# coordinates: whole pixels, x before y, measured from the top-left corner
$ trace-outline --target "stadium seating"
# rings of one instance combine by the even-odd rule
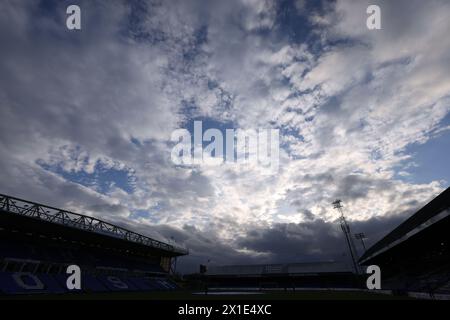
[[[39,247],[31,243],[9,240],[0,242],[0,293],[6,294],[67,293],[66,282],[68,276],[65,272],[67,264],[78,264],[87,272],[82,272],[82,292],[146,291],[161,291],[174,290],[179,287],[167,278],[167,275],[159,265],[146,261],[137,257],[108,253],[102,250],[91,249],[77,250],[68,246],[48,246],[40,244]],[[45,266],[58,266],[58,268],[51,268]],[[42,272],[43,268],[48,272]]]
[[[7,294],[23,294],[46,293],[62,293],[70,291],[65,286],[67,276],[60,274],[55,275],[24,272],[0,272],[0,292]],[[148,292],[153,291],[165,291],[178,289],[178,286],[173,282],[165,278],[148,278],[109,276],[102,275],[98,276],[87,275],[83,275],[82,280],[82,292],[144,291]]]

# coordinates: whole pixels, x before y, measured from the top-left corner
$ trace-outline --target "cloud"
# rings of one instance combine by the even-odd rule
[[[192,255],[184,261],[192,269],[207,257],[218,263],[328,259],[340,257],[345,248],[339,244],[332,201],[341,197],[350,222],[373,239],[442,191],[443,181],[414,182],[414,174],[402,179],[415,157],[407,148],[448,134],[444,120],[450,110],[450,81],[448,73],[450,57],[448,3],[444,1],[378,1],[382,11],[382,31],[368,31],[365,24],[367,1],[288,2],[282,5],[275,1],[192,1],[142,1],[105,3],[100,1],[81,1],[83,28],[81,32],[69,32],[64,26],[64,3],[41,4],[24,1],[4,2],[0,11],[0,149],[0,191],[122,223],[165,240],[174,237],[191,248]],[[280,169],[277,175],[262,175],[257,167],[222,166],[185,168],[174,166],[170,159],[172,131],[200,117],[237,128],[279,128],[281,134]],[[113,183],[102,189],[108,178],[100,174],[99,164],[109,169],[129,172],[133,179],[130,191]],[[82,184],[78,178],[85,175],[103,177],[92,184]]]

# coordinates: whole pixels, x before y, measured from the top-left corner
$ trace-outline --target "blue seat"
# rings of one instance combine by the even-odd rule
[[[42,293],[61,293],[66,291],[51,275],[41,274],[36,274],[17,272],[6,272],[4,273],[0,273],[0,290],[5,293],[10,294],[19,294]]]

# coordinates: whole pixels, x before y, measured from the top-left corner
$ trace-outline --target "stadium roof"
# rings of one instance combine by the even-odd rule
[[[366,251],[360,259],[360,263],[364,263],[368,260],[384,252],[409,238],[424,229],[450,215],[450,188],[448,188],[409,218],[388,234]]]
[[[121,227],[96,218],[68,211],[5,195],[0,194],[0,212],[5,212],[34,219],[48,222],[93,233],[139,244],[152,248],[170,252],[174,255],[183,255],[188,254],[188,250],[184,248],[156,240]]]

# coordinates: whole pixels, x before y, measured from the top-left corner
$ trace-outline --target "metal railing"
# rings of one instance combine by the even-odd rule
[[[46,221],[83,230],[106,235],[155,248],[172,252],[182,255],[188,254],[188,250],[180,246],[165,243],[112,224],[96,218],[49,206],[13,197],[6,195],[0,194],[0,209],[12,213]]]

